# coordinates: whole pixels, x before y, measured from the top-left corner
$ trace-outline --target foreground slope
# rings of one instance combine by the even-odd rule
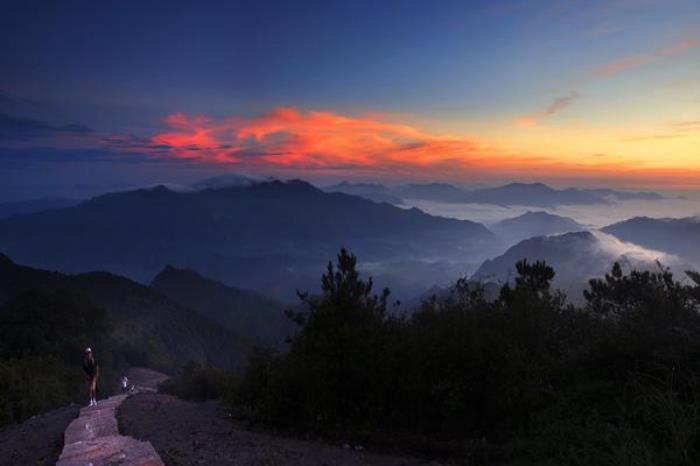
[[[96,272],[77,275],[69,275],[17,265],[6,256],[0,255],[0,306],[24,292],[35,291],[69,290],[83,295],[106,312],[114,328],[114,338],[132,345],[135,351],[148,351],[147,358],[160,367],[166,367],[189,361],[197,361],[227,368],[242,368],[250,352],[249,345],[231,332],[196,312],[175,303],[156,291],[125,278],[102,272]],[[99,348],[100,341],[91,344]]]
[[[168,395],[158,394],[146,394],[126,399],[118,413],[120,431],[135,438],[151,442],[166,464],[181,466],[196,464],[242,466],[277,465],[294,466],[321,465],[352,466],[370,465],[379,466],[441,466],[434,460],[370,453],[360,446],[347,447],[334,446],[311,440],[299,440],[289,436],[281,436],[259,429],[251,429],[245,423],[230,419],[230,408],[216,402],[196,403],[187,402]]]
[[[287,336],[291,335],[295,326],[284,314],[285,305],[255,292],[228,286],[222,283],[205,277],[190,269],[178,269],[169,265],[152,280],[151,287],[176,302],[203,315],[242,336],[252,343],[261,346],[282,347]]]

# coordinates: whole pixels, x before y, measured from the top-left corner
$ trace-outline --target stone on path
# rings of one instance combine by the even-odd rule
[[[108,465],[163,466],[163,462],[153,447],[149,442],[139,441],[131,437],[119,435],[116,417],[116,411],[120,404],[126,399],[127,395],[118,395],[99,401],[97,406],[82,408],[78,417],[69,424],[64,435],[64,447],[56,466],[104,466]],[[142,385],[137,385],[136,391],[155,391],[154,383],[163,381],[166,376],[144,369],[133,369],[143,371],[139,375],[148,374],[148,381]]]

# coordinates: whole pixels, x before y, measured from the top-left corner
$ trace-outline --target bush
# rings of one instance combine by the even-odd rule
[[[82,393],[86,391],[71,367],[52,356],[40,357],[32,356],[24,358],[0,360],[0,426],[21,421],[37,413],[64,405],[74,400],[74,393],[78,392]]]
[[[186,400],[197,401],[201,401],[217,399],[222,399],[230,402],[238,391],[240,382],[240,377],[232,373],[216,368],[202,365],[197,363],[191,362],[186,365],[179,374],[167,380],[160,385],[159,390],[164,393],[172,394]]]

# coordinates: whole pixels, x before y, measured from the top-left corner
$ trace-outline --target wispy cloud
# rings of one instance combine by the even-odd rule
[[[604,65],[595,70],[595,75],[603,77],[613,75],[627,70],[654,63],[682,53],[693,48],[700,47],[700,37],[684,40],[662,49],[642,54],[623,57],[613,62]]]
[[[626,259],[636,263],[640,262],[650,264],[654,264],[658,261],[668,266],[679,263],[680,259],[674,255],[660,251],[645,248],[636,244],[622,241],[612,235],[607,234],[597,230],[590,231],[598,240],[593,247],[597,252],[617,258],[624,256]]]
[[[625,142],[632,142],[653,140],[676,139],[687,137],[700,132],[700,120],[687,120],[685,121],[677,121],[666,124],[663,132],[634,135],[621,140]]]
[[[627,142],[634,142],[654,140],[659,140],[676,139],[684,137],[684,134],[666,133],[659,133],[655,134],[650,134],[635,136],[627,137],[622,139],[622,141]]]
[[[22,142],[33,141],[37,142],[43,140],[50,141],[54,141],[56,137],[61,137],[65,139],[76,138],[81,138],[93,131],[86,126],[78,124],[54,124],[41,120],[8,114],[0,112],[0,142],[4,143],[11,142]]]
[[[531,114],[522,116],[516,119],[516,123],[520,126],[530,126],[534,125],[543,119],[554,116],[562,110],[572,105],[575,100],[581,97],[579,93],[575,91],[573,91],[567,95],[555,98],[548,106],[541,111]]]
[[[594,70],[593,77],[601,78],[610,76],[625,71],[657,62],[680,54],[689,50],[700,46],[700,37],[693,37],[676,43],[664,48],[642,54],[626,56],[615,61],[604,65]],[[518,126],[525,127],[533,126],[545,118],[553,116],[561,110],[569,106],[581,95],[574,91],[568,95],[556,98],[553,102],[542,111],[518,117],[515,121]],[[693,84],[697,84],[697,78],[689,78],[672,84],[679,86],[688,86]]]
[[[700,131],[700,120],[688,120],[684,121],[677,121],[670,124],[676,131],[683,132],[691,132]]]

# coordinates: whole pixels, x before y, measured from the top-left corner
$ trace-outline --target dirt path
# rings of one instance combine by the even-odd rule
[[[140,393],[146,393],[148,392],[153,393],[157,392],[158,385],[168,379],[168,376],[159,372],[149,369],[136,367],[128,370],[126,375],[129,379],[129,382],[134,385],[136,391]]]
[[[423,460],[371,454],[363,451],[336,447],[320,443],[275,436],[265,433],[247,431],[243,425],[227,418],[224,408],[216,402],[190,403],[168,395],[156,394],[142,394],[131,397],[122,404],[118,412],[120,430],[125,434],[143,440],[150,441],[166,465],[200,465],[275,466],[326,465],[349,466],[363,465],[400,466],[436,465],[437,463]]]
[[[61,466],[99,466],[104,465],[163,466],[163,462],[150,443],[146,441],[140,441],[128,436],[121,435],[119,431],[116,416],[116,410],[127,398],[127,394],[121,394],[99,401],[97,406],[82,408],[77,419],[71,422],[65,430],[63,450],[56,465]],[[144,369],[132,369],[130,373],[137,392],[152,392],[156,390],[157,383],[165,379],[164,375]]]

